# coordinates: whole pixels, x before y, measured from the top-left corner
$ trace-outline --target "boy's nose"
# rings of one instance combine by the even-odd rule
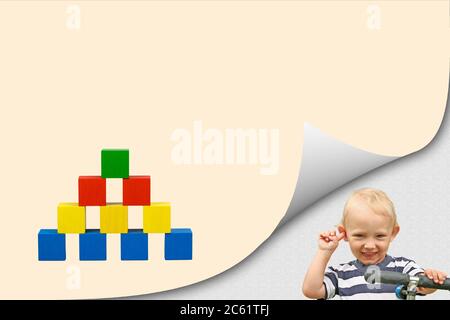
[[[365,243],[364,246],[366,249],[374,249],[375,247],[375,246],[374,242],[370,241],[369,241]]]

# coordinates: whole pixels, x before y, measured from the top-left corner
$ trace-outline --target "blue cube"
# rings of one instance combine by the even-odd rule
[[[38,261],[66,261],[66,241],[65,234],[58,234],[57,229],[41,229],[38,234]]]
[[[171,229],[171,233],[165,233],[165,260],[192,260],[192,248],[193,234],[191,229],[187,228],[181,228],[177,229]]]
[[[79,257],[80,261],[103,261],[107,259],[107,241],[106,234],[102,234],[98,229],[90,229],[85,231],[87,232],[79,235]]]
[[[129,229],[127,233],[121,233],[121,260],[148,260],[148,233],[143,233],[143,229]]]

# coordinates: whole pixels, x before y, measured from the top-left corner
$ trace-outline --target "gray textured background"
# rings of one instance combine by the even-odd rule
[[[136,299],[305,299],[301,292],[301,285],[304,275],[317,248],[317,236],[321,231],[330,229],[339,222],[345,201],[353,190],[363,187],[373,187],[385,190],[395,204],[401,229],[399,235],[390,248],[390,255],[400,255],[414,259],[421,266],[443,270],[450,274],[450,130],[450,118],[447,111],[440,129],[433,141],[425,148],[418,152],[385,165],[341,187],[310,207],[281,227],[262,245],[251,255],[241,263],[217,276],[193,285],[165,292],[134,297]],[[329,263],[339,263],[353,260],[347,243],[342,243]],[[450,291],[440,291],[421,299],[450,299]],[[447,99],[447,110],[450,103]]]

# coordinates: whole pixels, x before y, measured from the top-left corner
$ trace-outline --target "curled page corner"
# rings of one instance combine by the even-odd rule
[[[304,138],[302,160],[295,190],[286,214],[280,222],[279,227],[283,225],[311,205],[337,188],[366,173],[385,164],[398,159],[398,157],[383,156],[358,149],[350,145],[333,138],[327,135],[317,128],[305,122],[304,127]]]
[[[304,137],[302,159],[301,165],[294,193],[292,199],[285,215],[279,224],[277,229],[307,208],[331,192],[356,178],[377,168],[402,157],[384,156],[359,149],[336,139],[324,133],[321,130],[306,122],[304,124]],[[411,153],[419,152],[429,146],[441,132],[442,125],[447,117],[447,112],[450,102],[450,75],[447,78],[447,93],[446,102],[438,128],[427,144]]]

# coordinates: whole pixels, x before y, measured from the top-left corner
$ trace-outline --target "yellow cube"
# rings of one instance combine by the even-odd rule
[[[100,206],[100,233],[128,233],[128,206],[124,206],[120,204],[108,204],[105,206]]]
[[[85,233],[86,229],[86,211],[84,206],[78,206],[78,203],[59,203],[57,211],[57,217],[58,233],[64,233],[62,234],[73,233],[78,234]]]
[[[166,202],[155,202],[148,206],[143,206],[143,215],[144,233],[171,233],[171,221],[170,216],[171,208],[170,203]]]

